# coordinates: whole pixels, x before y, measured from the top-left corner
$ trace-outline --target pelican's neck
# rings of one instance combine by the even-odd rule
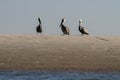
[[[41,22],[40,18],[38,18],[39,24],[41,24]]]
[[[62,26],[64,22],[65,21],[61,21],[61,24],[60,25]]]
[[[82,25],[82,23],[80,21],[79,24],[80,28]]]

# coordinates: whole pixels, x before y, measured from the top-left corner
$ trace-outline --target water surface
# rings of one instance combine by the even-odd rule
[[[54,71],[0,71],[0,80],[120,80],[120,72],[111,72],[107,73],[101,72],[78,72],[74,71],[70,72]]]

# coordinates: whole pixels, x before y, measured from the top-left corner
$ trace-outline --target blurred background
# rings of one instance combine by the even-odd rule
[[[66,18],[66,22],[64,24],[68,26],[70,29],[71,36],[72,35],[80,35],[79,31],[78,30],[78,23],[79,19],[82,19],[83,21],[83,26],[87,27],[91,35],[120,35],[120,8],[120,0],[0,0],[0,34],[36,34],[36,27],[38,24],[38,17],[40,17],[42,22],[43,34],[49,34],[53,35],[53,34],[57,35],[62,34],[61,30],[59,27],[62,18]]]

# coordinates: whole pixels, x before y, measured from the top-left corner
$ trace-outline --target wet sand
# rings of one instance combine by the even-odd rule
[[[1,34],[0,37],[0,70],[63,70],[70,71],[68,70],[85,71],[120,71],[120,36],[71,36],[51,35],[41,35],[43,36],[37,35],[15,35]]]

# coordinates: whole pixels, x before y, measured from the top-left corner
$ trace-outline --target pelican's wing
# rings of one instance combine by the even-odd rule
[[[83,27],[84,32],[89,33],[87,28]]]
[[[68,27],[66,27],[67,34],[68,33],[70,33],[70,31]]]

